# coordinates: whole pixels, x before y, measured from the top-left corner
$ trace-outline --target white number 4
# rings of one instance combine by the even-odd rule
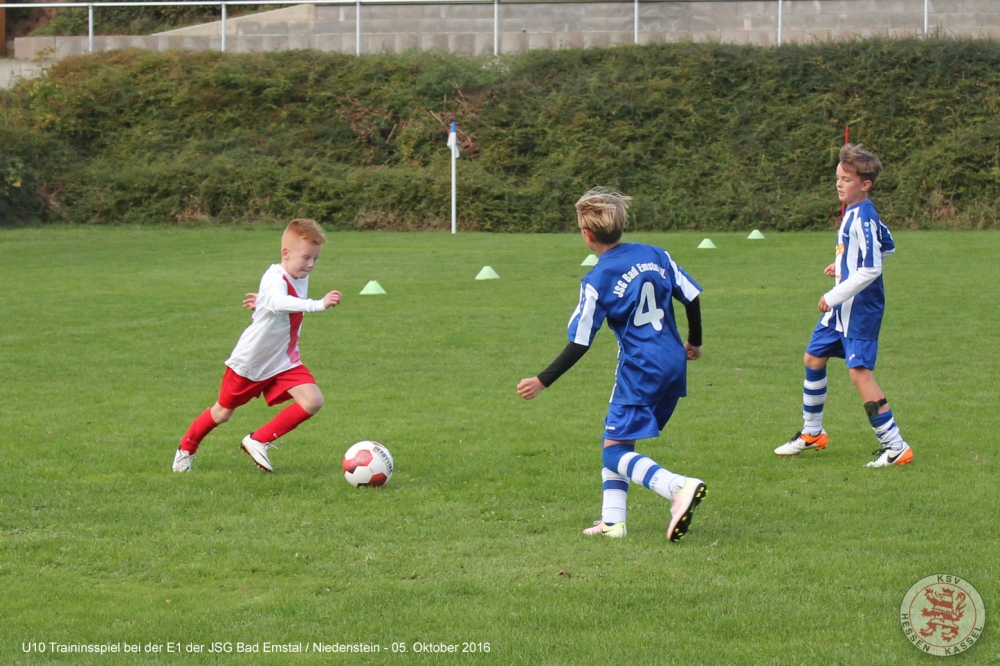
[[[655,296],[654,286],[652,282],[645,282],[641,290],[639,306],[635,314],[633,322],[636,327],[648,324],[653,324],[654,330],[661,331],[663,327],[662,321],[664,317],[664,311],[657,307]]]

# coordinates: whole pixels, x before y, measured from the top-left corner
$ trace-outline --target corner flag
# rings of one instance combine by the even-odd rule
[[[452,121],[450,126],[450,130],[447,142],[447,146],[451,149],[453,157],[459,157],[460,153],[457,136],[456,122]]]
[[[453,120],[451,123],[447,144],[451,151],[451,231],[453,235],[457,232],[456,214],[456,159],[460,154],[458,143],[456,124]]]

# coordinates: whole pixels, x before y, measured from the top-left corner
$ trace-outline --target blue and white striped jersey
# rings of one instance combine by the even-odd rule
[[[885,308],[885,298],[882,274],[882,259],[895,251],[895,246],[889,230],[880,220],[872,202],[867,199],[846,209],[838,234],[835,260],[837,285],[845,284],[854,275],[874,271],[878,276],[859,291],[844,300],[822,316],[821,323],[843,333],[848,338],[877,341]]]
[[[618,365],[615,384],[610,403],[624,405],[652,405],[667,397],[686,396],[686,352],[675,322],[672,297],[687,305],[698,296],[702,288],[673,261],[664,249],[643,244],[624,243],[602,253],[597,265],[581,280],[580,300],[568,323],[569,341],[589,347],[605,319],[619,341]]]

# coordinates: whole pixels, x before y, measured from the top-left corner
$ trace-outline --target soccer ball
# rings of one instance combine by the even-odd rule
[[[345,454],[343,461],[344,478],[354,487],[379,487],[385,485],[392,476],[394,464],[390,452],[380,443],[366,440],[357,443],[350,447]]]

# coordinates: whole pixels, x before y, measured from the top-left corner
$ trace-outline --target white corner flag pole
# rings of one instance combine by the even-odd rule
[[[457,137],[456,122],[451,123],[447,144],[451,151],[451,233],[455,234],[457,230],[456,223],[456,159],[460,154]]]

